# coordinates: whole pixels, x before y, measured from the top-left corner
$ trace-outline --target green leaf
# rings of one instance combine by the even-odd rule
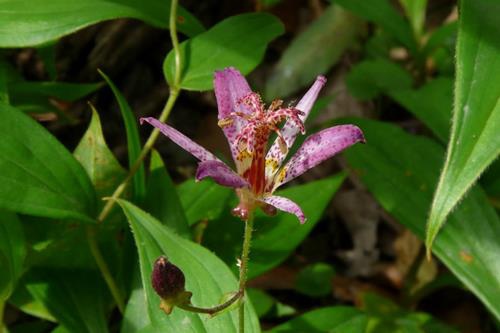
[[[178,194],[188,221],[189,225],[192,225],[202,220],[213,220],[218,218],[226,205],[226,200],[233,191],[229,188],[218,185],[213,180],[209,179],[198,182],[194,179],[190,179],[177,186]]]
[[[43,303],[34,298],[32,294],[26,289],[26,285],[21,283],[17,287],[9,298],[8,303],[14,306],[21,311],[31,316],[36,317],[42,319],[47,322],[56,322],[56,320],[50,313]]]
[[[0,35],[0,47],[23,47],[39,45],[55,40],[85,27],[101,21],[126,17],[139,19],[161,28],[168,28],[168,21],[170,10],[170,1],[164,0],[150,0],[146,1],[126,0],[88,0],[84,1],[76,0],[0,0],[0,7]],[[179,6],[177,29],[191,37],[205,30],[200,22],[183,8]]]
[[[26,254],[26,248],[23,230],[20,222],[16,214],[1,210],[0,211],[0,267],[2,267],[2,274],[0,274],[0,302],[3,302],[9,298],[13,291],[19,278],[22,274],[23,264]]]
[[[82,164],[95,188],[99,198],[110,196],[118,185],[126,177],[126,171],[124,170],[108,147],[105,141],[102,130],[101,122],[98,113],[92,105],[92,118],[88,128],[74,152],[75,158]],[[100,201],[100,207],[105,203]]]
[[[9,91],[13,97],[13,103],[23,103],[23,99],[27,96],[51,97],[66,101],[75,101],[84,97],[95,91],[104,85],[101,83],[78,83],[58,82],[16,81],[9,84]]]
[[[326,296],[332,292],[332,279],[335,274],[333,267],[325,263],[316,263],[307,266],[298,273],[295,282],[295,289],[301,293],[313,297],[317,297]]]
[[[159,307],[160,299],[153,290],[150,282],[153,262],[161,255],[167,255],[170,261],[182,270],[186,278],[186,290],[193,292],[192,303],[198,306],[212,306],[218,303],[225,293],[237,290],[237,281],[228,267],[211,252],[197,244],[180,237],[151,216],[125,200],[118,200],[124,211],[132,228],[138,249],[143,285],[146,295],[143,305],[148,311],[148,315],[153,327],[157,331],[214,332],[236,332],[238,326],[237,311],[228,312],[210,319],[203,315],[176,309],[167,317]],[[259,325],[257,317],[249,301],[245,309],[245,332],[260,332]]]
[[[351,94],[355,97],[363,100],[372,99],[381,94],[392,90],[407,89],[411,87],[413,81],[411,75],[400,66],[386,59],[378,59],[374,60],[366,60],[357,64],[348,74],[346,78],[346,84]]]
[[[411,53],[415,53],[417,49],[416,44],[410,25],[397,11],[388,0],[372,0],[368,1],[364,0],[331,0],[331,1],[340,5],[365,19],[378,25],[388,33],[392,35],[410,50]]]
[[[280,96],[287,96],[291,93],[311,83],[317,75],[328,72],[331,67],[336,64],[344,52],[355,43],[363,28],[363,22],[358,18],[339,6],[330,5],[319,18],[314,21],[300,34],[293,40],[282,55],[280,60],[272,72],[266,84],[265,95],[270,99]]]
[[[308,312],[300,316],[273,328],[267,333],[288,332],[306,332],[310,333],[329,332],[355,333],[364,332],[367,327],[367,316],[360,311],[352,307],[341,306],[340,306],[322,308]]]
[[[146,298],[142,285],[140,273],[138,267],[133,272],[133,287],[128,300],[121,326],[120,333],[134,333],[139,332],[151,324],[148,314],[148,309],[144,302]]]
[[[7,84],[8,78],[8,71],[6,62],[2,59],[0,59],[0,102],[9,104],[9,97]]]
[[[107,75],[99,70],[100,75],[104,78],[112,90],[115,97],[118,103],[125,126],[127,139],[129,167],[131,168],[139,157],[141,150],[141,143],[138,128],[138,122],[136,117],[123,95]],[[144,198],[146,190],[145,179],[145,172],[143,162],[133,176],[133,191],[135,202],[141,202]]]
[[[207,31],[180,44],[182,69],[180,87],[184,89],[201,91],[213,89],[213,72],[233,65],[244,75],[251,71],[261,62],[268,43],[284,32],[284,27],[276,17],[266,13],[250,13],[230,17],[217,24]],[[168,83],[172,86],[174,81],[175,65],[175,57],[172,49],[165,59],[163,67],[164,73]]]
[[[387,94],[412,113],[432,130],[432,131],[442,142],[446,142],[449,137],[449,132],[451,112],[453,100],[453,83],[452,79],[444,77],[439,77],[429,82],[418,89],[397,89],[388,91]]]
[[[479,0],[475,1],[462,1],[457,48],[457,60],[454,111],[451,134],[446,159],[430,210],[425,243],[429,251],[438,232],[443,225],[447,217],[467,191],[491,162],[500,154],[500,138],[498,126],[500,122],[500,82],[490,80],[500,76],[500,60],[498,53],[500,42],[500,25],[496,15],[500,10],[500,2],[493,0]]]
[[[186,216],[182,206],[175,186],[167,171],[159,154],[154,149],[151,154],[150,172],[147,183],[147,187],[145,205],[147,211],[161,222],[169,227],[180,235],[185,238],[190,238],[191,234]]]
[[[91,183],[84,169],[58,141],[40,125],[20,111],[8,105],[0,103],[0,111],[2,118],[0,125],[0,132],[4,134],[0,144],[0,177],[2,185],[0,189],[0,207],[20,213],[53,218],[72,219],[93,223],[93,218],[96,211],[96,195]]]
[[[407,134],[397,127],[379,122],[359,119],[355,121],[363,130],[368,144],[363,147],[353,147],[344,153],[355,172],[380,203],[383,208],[423,240],[425,234],[425,224],[428,208],[432,199],[432,190],[436,184],[443,155],[443,148],[432,140]],[[448,267],[486,306],[496,317],[500,319],[500,264],[495,255],[500,252],[500,221],[498,216],[489,204],[482,190],[476,186],[451,215],[447,226],[436,241],[433,251]]]
[[[299,204],[307,217],[307,221],[303,226],[299,223],[295,215],[281,212],[275,217],[268,217],[260,213],[256,214],[255,227],[250,258],[248,275],[249,279],[260,275],[283,262],[307,236],[321,218],[325,209],[332,197],[344,180],[346,174],[339,174],[335,176],[279,191],[277,195],[288,198]],[[208,224],[204,237],[204,244],[215,251],[222,259],[236,269],[234,265],[234,258],[239,256],[241,251],[241,237],[243,230],[243,223],[238,219],[230,215],[230,210],[237,204],[234,199],[221,218]]]
[[[83,333],[108,332],[106,308],[110,300],[98,272],[94,271],[87,271],[47,270],[37,269],[29,272],[25,281],[26,287],[33,297],[45,305],[50,312],[58,321],[65,328],[70,332],[79,333]]]
[[[400,3],[405,11],[406,15],[409,19],[415,36],[417,40],[422,36],[425,20],[426,12],[427,0],[399,0]]]

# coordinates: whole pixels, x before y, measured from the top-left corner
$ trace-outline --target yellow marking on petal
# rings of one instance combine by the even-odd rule
[[[233,123],[233,119],[231,118],[223,118],[218,121],[218,126],[222,128],[226,127],[232,124]]]

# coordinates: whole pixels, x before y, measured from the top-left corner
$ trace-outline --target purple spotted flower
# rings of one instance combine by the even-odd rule
[[[200,180],[206,177],[211,177],[220,185],[235,188],[240,201],[239,205],[233,209],[233,214],[245,220],[251,211],[258,207],[269,215],[275,214],[277,209],[296,215],[302,224],[307,219],[299,206],[288,198],[272,195],[278,187],[286,183],[353,144],[364,141],[363,132],[355,125],[341,125],[328,128],[308,137],[292,158],[283,166],[284,161],[299,132],[305,133],[304,123],[321,89],[327,81],[325,77],[319,75],[312,86],[295,107],[284,107],[281,100],[274,100],[266,110],[259,95],[251,90],[247,82],[238,70],[230,67],[215,73],[214,86],[219,112],[219,125],[223,130],[228,141],[236,169],[236,172],[211,153],[178,131],[154,118],[141,118],[141,124],[144,120],[157,128],[166,136],[200,160],[195,179]],[[272,132],[277,133],[277,139],[266,152],[269,137]],[[279,126],[284,122],[283,128]]]

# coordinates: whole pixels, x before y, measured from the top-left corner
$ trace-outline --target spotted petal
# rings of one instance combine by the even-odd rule
[[[234,172],[234,171],[221,161],[209,160],[200,163],[197,170],[196,175],[196,180],[198,181],[206,177],[210,177],[214,179],[214,181],[220,185],[228,187],[235,188],[247,187],[248,185],[247,181]]]
[[[300,207],[296,203],[289,199],[284,197],[276,196],[270,196],[262,199],[262,201],[266,203],[275,207],[280,210],[296,215],[300,222],[302,224],[306,222],[306,218]]]
[[[327,159],[358,142],[364,143],[365,141],[362,131],[357,126],[351,125],[340,125],[326,129],[308,137],[304,142],[302,146],[279,173],[275,182],[274,189],[283,184],[295,178]]]
[[[295,107],[304,113],[299,116],[301,121],[305,122],[317,98],[320,91],[326,82],[326,78],[323,76],[318,76],[315,82]],[[277,138],[268,152],[266,159],[269,161],[266,168],[266,178],[270,179],[281,165],[286,156],[286,152],[280,147],[280,142]],[[287,121],[281,130],[282,137],[285,141],[288,148],[292,146],[300,130],[292,121]]]
[[[196,143],[186,136],[170,126],[163,123],[156,119],[151,117],[141,118],[139,123],[147,122],[158,129],[166,136],[174,142],[185,150],[190,153],[201,161],[218,160],[218,158],[200,145]]]
[[[218,117],[219,121],[224,123],[223,127],[222,127],[229,144],[233,158],[236,162],[237,151],[237,147],[235,147],[235,138],[240,131],[244,124],[244,120],[240,117],[234,116],[234,112],[245,113],[249,113],[249,110],[242,105],[237,104],[241,99],[252,92],[246,80],[240,72],[234,68],[230,67],[220,71],[216,71],[214,79],[214,88],[218,106]]]

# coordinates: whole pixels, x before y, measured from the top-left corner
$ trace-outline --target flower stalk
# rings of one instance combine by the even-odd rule
[[[251,240],[253,229],[253,212],[250,212],[248,218],[245,222],[245,227],[241,259],[239,267],[239,292],[243,298],[238,310],[239,324],[239,332],[242,333],[244,332],[244,308],[245,298],[244,298],[247,279],[248,265],[249,256],[251,244]]]

